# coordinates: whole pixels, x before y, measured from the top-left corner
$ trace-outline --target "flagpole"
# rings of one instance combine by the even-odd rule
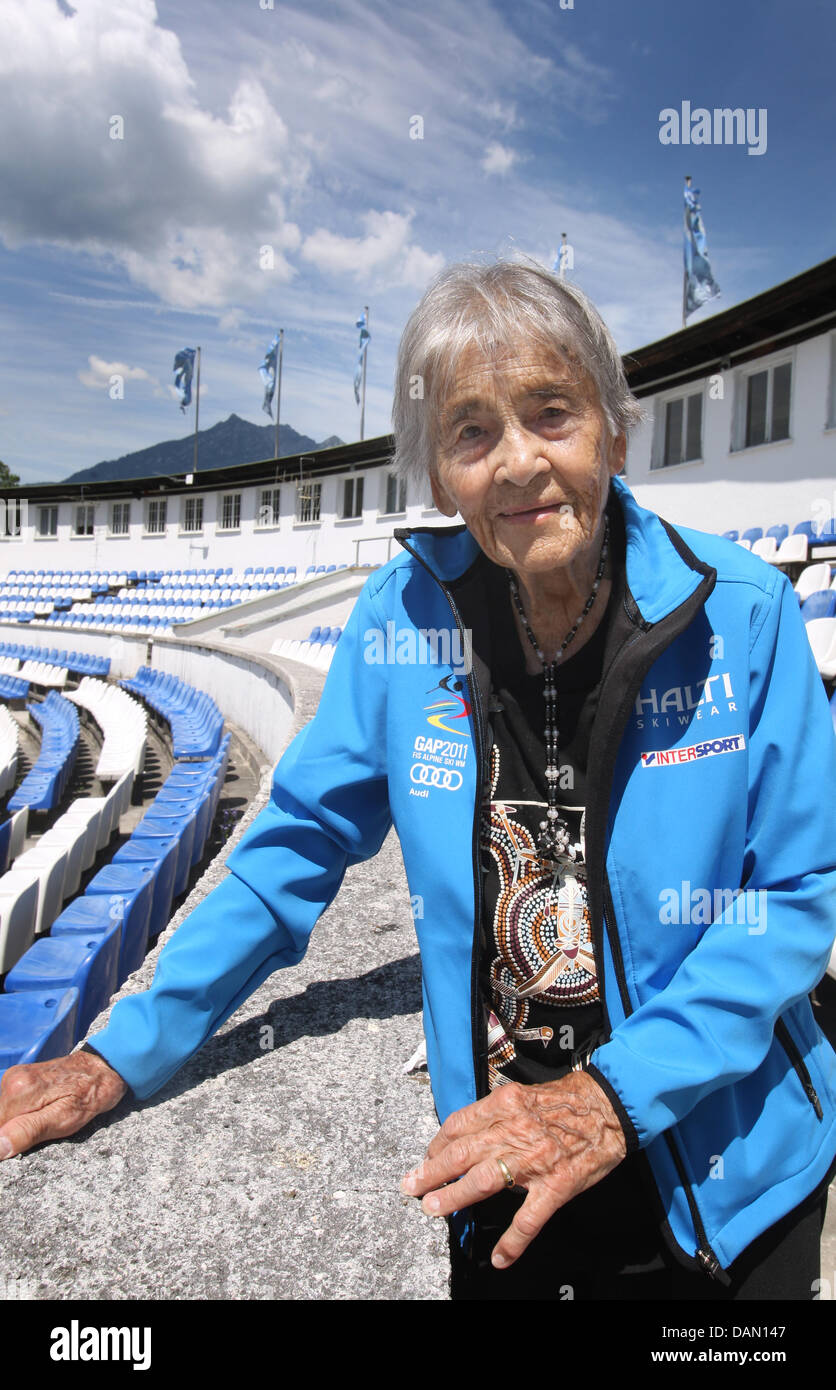
[[[195,423],[194,450],[193,471],[196,473],[198,469],[198,443],[199,409],[200,373],[201,353],[201,349],[199,345],[197,348],[197,364],[196,383],[195,406]]]
[[[281,392],[281,380],[283,345],[283,334],[284,330],[280,328],[279,335],[278,362],[276,376],[276,406],[275,429],[275,456],[277,460],[279,456],[279,423]]]
[[[683,285],[682,308],[682,328],[686,329],[686,317],[687,295],[687,273],[683,268]]]
[[[364,423],[365,401],[366,377],[366,366],[368,346],[368,341],[363,353],[362,378],[361,412],[360,433],[360,440],[363,441],[364,437]],[[369,307],[364,305],[365,325],[368,333],[368,323]]]

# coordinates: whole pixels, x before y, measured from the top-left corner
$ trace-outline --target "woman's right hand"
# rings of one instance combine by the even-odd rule
[[[61,1058],[9,1067],[0,1081],[0,1160],[22,1153],[39,1143],[72,1135],[97,1115],[113,1108],[129,1089],[123,1080],[98,1054],[81,1051]]]

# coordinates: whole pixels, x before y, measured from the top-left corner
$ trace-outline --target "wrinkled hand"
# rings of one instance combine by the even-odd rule
[[[402,1181],[403,1192],[424,1198],[422,1206],[427,1214],[445,1216],[499,1193],[505,1185],[499,1157],[528,1196],[493,1251],[492,1264],[501,1269],[515,1262],[556,1210],[607,1175],[626,1156],[626,1143],[621,1125],[607,1095],[588,1073],[578,1071],[553,1082],[535,1085],[505,1084],[485,1098],[450,1115],[428,1147],[426,1160]]]
[[[78,1052],[69,1056],[53,1060],[13,1066],[6,1071],[0,1082],[0,1159],[11,1157],[47,1140],[63,1138],[73,1134],[96,1116],[114,1107],[129,1088],[121,1077],[97,1054]]]

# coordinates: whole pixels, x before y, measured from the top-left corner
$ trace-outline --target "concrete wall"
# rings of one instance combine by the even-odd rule
[[[287,744],[296,706],[296,684],[285,664],[267,655],[231,651],[216,642],[196,646],[173,637],[154,642],[153,663],[154,668],[169,672],[209,694],[224,713],[256,743],[271,763],[275,763]]]
[[[287,743],[294,716],[305,705],[310,716],[316,705],[306,706],[309,682],[319,692],[323,675],[256,651],[236,650],[218,640],[199,642],[174,637],[156,638],[151,646],[151,666],[171,673],[211,695],[225,716],[256,742],[268,762],[275,763]],[[64,629],[50,627],[26,628],[0,624],[0,641],[18,642],[111,657],[111,678],[119,679],[131,676],[147,661],[149,645],[145,638],[85,634],[74,629],[70,638]]]

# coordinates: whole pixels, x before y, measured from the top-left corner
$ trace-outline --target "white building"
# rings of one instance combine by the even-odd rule
[[[625,476],[638,501],[673,522],[712,532],[787,524],[791,533],[796,524],[812,520],[818,529],[836,515],[836,259],[832,259],[752,299],[624,357],[630,385],[646,409],[647,418],[630,442]]]
[[[836,257],[744,303],[625,356],[629,384],[645,406],[648,418],[631,439],[625,475],[640,502],[673,521],[712,531],[812,521],[820,525],[836,514]],[[434,510],[430,498],[406,490],[391,473],[392,438],[385,436],[308,455],[171,476],[86,484],[49,483],[5,492],[6,534],[0,537],[0,571],[167,571],[222,567],[236,573],[266,565],[296,566],[300,579],[311,565],[381,563],[394,551],[393,528],[447,521]]]

